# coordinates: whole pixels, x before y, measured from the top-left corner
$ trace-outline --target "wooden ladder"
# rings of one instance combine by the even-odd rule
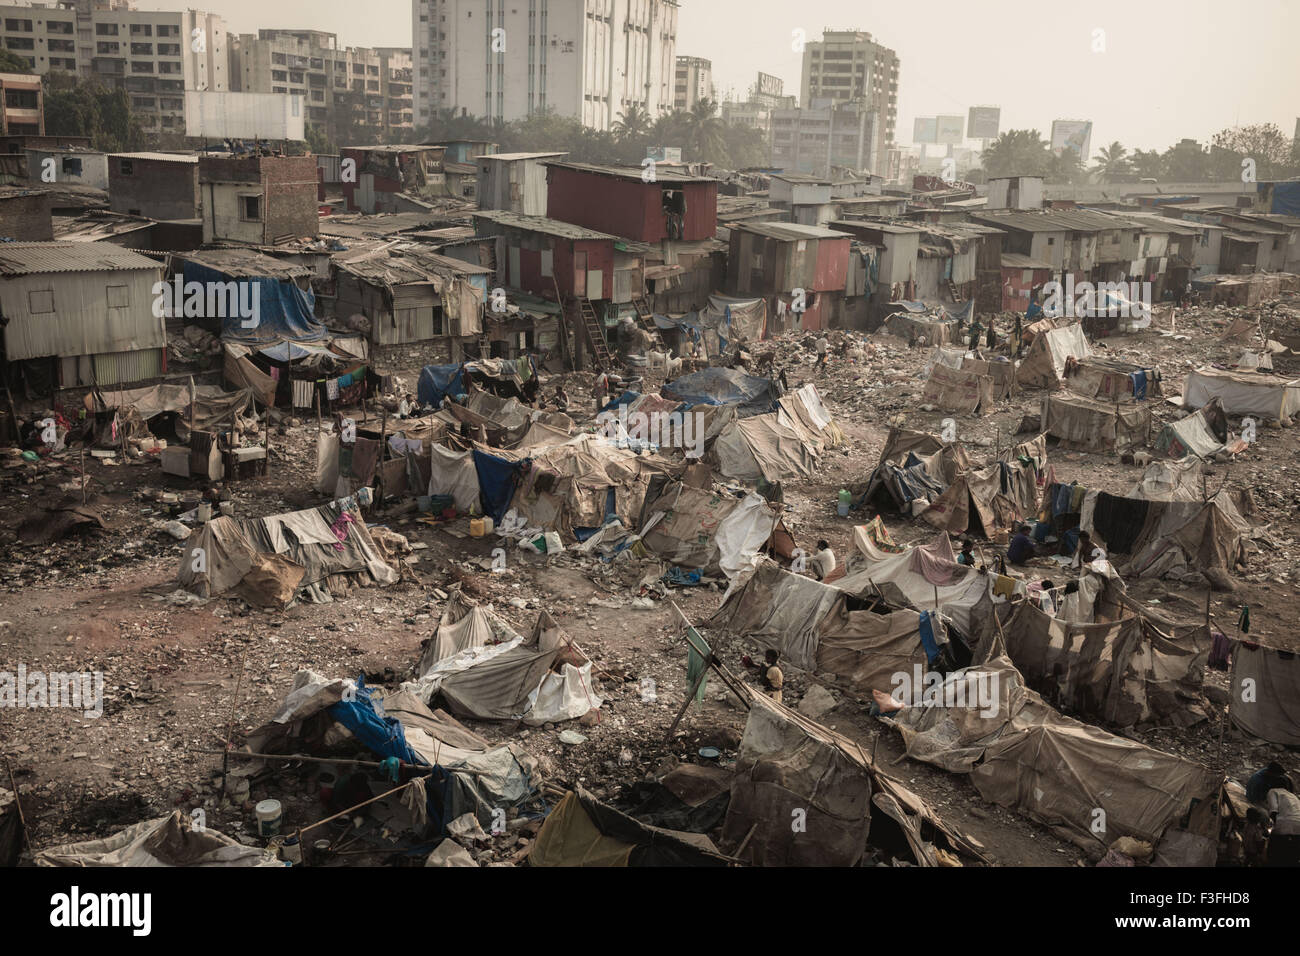
[[[632,303],[636,312],[638,322],[642,329],[649,333],[658,350],[664,352],[668,351],[666,344],[654,320],[652,311],[648,303],[643,296],[633,298]]]
[[[956,303],[963,300],[960,298],[958,288],[954,281],[949,279],[947,284],[949,289],[952,301]]]
[[[592,350],[595,363],[602,371],[607,371],[613,368],[613,361],[605,340],[604,333],[600,320],[589,299],[582,296],[574,296],[578,311],[587,334]]]

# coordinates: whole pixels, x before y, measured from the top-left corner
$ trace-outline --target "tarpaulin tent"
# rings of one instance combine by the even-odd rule
[[[1166,424],[1157,437],[1154,446],[1155,450],[1169,458],[1177,460],[1192,456],[1207,458],[1225,451],[1231,451],[1228,446],[1228,421],[1219,399],[1215,397],[1195,412],[1180,420]],[[1245,447],[1243,442],[1233,441],[1233,446],[1238,450]]]
[[[943,364],[936,364],[927,379],[922,394],[923,402],[948,412],[987,415],[993,410],[994,383],[992,377],[966,369],[953,369]]]
[[[1218,589],[1230,588],[1227,578],[1246,560],[1245,542],[1253,532],[1253,526],[1242,514],[1232,496],[1222,491],[1208,502],[1188,501],[1150,502],[1140,531],[1129,547],[1131,555],[1126,572],[1142,577],[1162,576],[1172,571],[1198,570]]]
[[[1007,657],[1000,656],[947,675],[937,700],[907,707],[893,716],[909,756],[954,772],[971,774],[972,783],[983,798],[1031,817],[1078,846],[1105,851],[1118,837],[1127,836],[1155,845],[1157,859],[1179,856],[1184,864],[1213,865],[1216,852],[1223,773],[1062,716],[1025,685],[1024,678]],[[994,687],[993,710],[956,694],[958,684]],[[1188,833],[1198,852],[1185,856]]]
[[[580,787],[575,791],[570,791],[547,816],[529,853],[528,864],[533,867],[726,866],[732,861],[719,853],[708,838],[700,834],[668,830],[643,823],[597,800]]]
[[[1202,407],[1215,398],[1219,399],[1223,409],[1229,415],[1253,416],[1273,421],[1289,422],[1300,410],[1300,379],[1291,380],[1256,372],[1233,371],[1204,367],[1191,372],[1186,378],[1183,396],[1185,406],[1194,409]]]
[[[654,483],[644,502],[639,525],[643,530],[642,542],[646,549],[674,565],[707,571],[720,570],[729,578],[734,578],[743,570],[753,565],[761,549],[772,540],[780,524],[780,514],[760,496],[752,493],[740,499],[680,483],[664,481]]]
[[[920,515],[923,520],[939,529],[953,534],[966,533],[980,534],[991,537],[996,531],[1013,529],[1028,515],[1034,512],[1039,499],[1038,478],[1046,464],[1046,443],[1044,434],[1011,448],[1002,460],[981,468],[968,467],[958,472],[940,494],[934,497]]]
[[[766,333],[767,302],[761,298],[740,298],[714,294],[709,296],[708,305],[698,313],[696,324],[703,330],[705,343],[710,354],[720,354],[728,350],[742,339],[751,345],[760,341]]]
[[[1072,366],[1065,377],[1065,383],[1070,391],[1088,398],[1109,402],[1123,402],[1140,401],[1160,394],[1160,375],[1157,368],[1107,360],[1094,355]]]
[[[430,496],[439,495],[452,497],[456,511],[465,514],[480,506],[481,494],[477,470],[471,450],[457,451],[436,443],[430,443],[431,475],[427,492]]]
[[[54,846],[37,852],[32,861],[38,867],[284,867],[283,861],[255,846],[247,846],[209,827],[193,829],[189,818],[178,809],[169,815],[136,823],[108,837],[84,842]]]
[[[734,405],[741,418],[775,411],[780,395],[779,385],[772,379],[755,377],[733,369],[719,368],[706,368],[679,378],[662,386],[660,392],[664,397],[692,405]]]
[[[1243,700],[1240,694],[1234,695],[1229,709],[1233,723],[1250,734],[1276,744],[1293,747],[1300,746],[1300,654],[1240,640],[1233,643],[1231,687],[1242,688],[1244,681],[1252,681],[1254,690],[1251,700]]]
[[[262,275],[256,264],[245,268],[234,262],[224,265],[186,260],[182,263],[185,284],[192,282],[222,284],[234,282],[251,284],[257,304],[256,324],[251,318],[235,315],[222,316],[222,339],[250,345],[270,345],[283,341],[319,342],[327,337],[327,327],[314,315],[315,297],[310,288],[300,288],[292,278]],[[205,260],[216,256],[216,252],[204,255]]]
[[[105,445],[116,445],[122,441],[121,429],[125,429],[128,436],[141,437],[148,433],[143,423],[165,413],[176,413],[175,431],[182,442],[189,440],[191,419],[196,430],[213,432],[229,430],[244,417],[252,416],[254,393],[250,388],[228,393],[218,386],[195,386],[193,404],[189,385],[161,384],[136,389],[92,392],[85,395],[84,404],[89,413],[101,409],[118,411],[118,436],[111,435],[111,425],[106,425],[97,439]]]
[[[1109,452],[1145,446],[1150,438],[1152,415],[1150,406],[1100,401],[1065,391],[1043,395],[1040,419],[1042,432],[1057,439],[1063,447],[1096,453]]]
[[[749,713],[741,743],[719,846],[749,864],[761,866],[856,866],[870,854],[886,863],[897,861],[916,866],[957,866],[986,862],[978,846],[947,826],[924,800],[878,768],[864,749],[851,740],[742,684],[748,698]],[[797,810],[807,822],[806,829],[791,828],[790,821]]]
[[[772,482],[795,477],[812,477],[819,463],[822,444],[817,434],[810,431],[797,419],[779,409],[773,413],[737,419],[724,428],[714,440],[710,452],[720,474],[730,478],[745,481],[758,481],[762,479]]]
[[[942,493],[959,472],[970,466],[970,460],[963,446],[956,444],[946,444],[932,434],[891,427],[876,466],[865,483],[852,485],[854,496],[853,507],[858,508],[869,505],[877,509],[890,508],[897,511],[910,511],[912,502],[920,498],[928,502]]]
[[[422,406],[439,407],[446,396],[454,397],[466,393],[462,371],[464,365],[459,364],[431,365],[422,368],[417,385],[417,400]]]
[[[498,455],[488,453],[475,448],[472,453],[480,488],[480,497],[483,513],[490,516],[499,523],[510,507],[517,488],[522,481],[524,472],[531,466],[531,460],[511,461]]]
[[[984,658],[1007,654],[1032,688],[1086,718],[1102,720],[1123,727],[1146,723],[1187,727],[1206,718],[1201,687],[1211,644],[1208,625],[1182,627],[1158,619],[1132,602],[1122,602],[1118,619],[1077,624],[1049,614],[1030,601],[1020,601],[999,632],[1005,646],[990,640]]]
[[[218,596],[247,583],[266,593],[277,591],[285,580],[293,581],[293,591],[303,591],[313,600],[325,600],[336,585],[346,585],[348,577],[362,577],[367,582],[388,585],[398,582],[399,573],[383,560],[355,503],[334,502],[315,508],[258,518],[216,517],[191,533],[183,548],[178,577],[182,587],[202,597]],[[253,572],[255,582],[246,581]]]
[[[1055,388],[1065,383],[1065,372],[1068,358],[1072,358],[1079,363],[1088,359],[1091,353],[1081,324],[1076,323],[1064,327],[1045,330],[1036,336],[1017,371],[1017,382],[1021,387]]]

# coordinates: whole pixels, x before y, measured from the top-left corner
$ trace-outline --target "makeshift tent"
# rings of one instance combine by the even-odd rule
[[[1011,397],[1018,391],[1016,380],[1016,367],[1014,363],[1003,358],[991,357],[987,360],[968,353],[961,360],[960,369],[977,375],[991,377],[993,384],[993,401],[999,401]]]
[[[947,675],[935,701],[907,706],[893,717],[910,757],[960,773],[968,773],[982,798],[1034,818],[1077,846],[1104,851],[1119,837],[1128,836],[1155,845],[1157,857],[1180,856],[1183,864],[1213,865],[1217,846],[1219,801],[1224,776],[1193,762],[1060,715],[1024,684],[1024,678],[1008,658],[1001,656]],[[982,686],[994,691],[988,699],[975,701],[960,687]],[[1194,856],[1184,854],[1188,841],[1197,847]]]
[[[1172,573],[1200,572],[1217,589],[1231,589],[1230,575],[1246,561],[1245,541],[1253,534],[1253,526],[1242,514],[1232,496],[1221,491],[1207,503],[1190,501],[1150,502],[1140,531],[1129,547],[1131,556],[1125,572],[1142,577],[1157,577]],[[1105,531],[1098,533],[1098,540],[1104,540]]]
[[[254,394],[250,388],[228,393],[219,386],[195,386],[193,403],[189,385],[160,384],[136,389],[90,392],[84,397],[84,405],[89,413],[105,410],[116,410],[118,418],[118,432],[113,436],[110,423],[101,428],[97,441],[109,447],[121,444],[123,429],[128,437],[146,437],[149,433],[144,423],[164,413],[176,414],[175,428],[177,436],[182,442],[189,441],[191,419],[196,430],[211,432],[227,431],[236,426],[253,428]]]
[[[1201,687],[1210,648],[1209,626],[1181,627],[1160,619],[1124,598],[1116,619],[1089,623],[1074,623],[1047,613],[1031,601],[1020,601],[995,638],[986,642],[983,660],[1007,653],[1029,685],[1049,699],[1087,718],[1101,720],[1123,727],[1146,723],[1187,727],[1206,718]],[[1081,592],[1094,576],[1085,574],[1079,583]]]
[[[922,401],[947,412],[986,415],[992,411],[994,399],[994,383],[992,377],[966,369],[953,369],[937,363],[930,373],[923,390]]]
[[[764,479],[770,482],[796,477],[812,477],[820,461],[821,442],[796,419],[779,410],[774,413],[737,419],[725,427],[713,442],[710,452],[720,474],[736,480],[757,482]]]
[[[529,853],[528,864],[533,867],[714,866],[726,866],[732,861],[719,853],[708,838],[700,834],[673,831],[645,824],[597,800],[580,787],[569,792],[547,816]]]
[[[958,314],[951,314],[941,307],[933,309],[921,302],[895,302],[889,304],[889,308],[896,310],[887,317],[883,325],[885,331],[913,345],[922,344],[933,346],[947,345],[959,339]],[[968,309],[958,313],[965,319],[969,314]]]
[[[865,526],[858,526],[853,537],[860,556],[849,561],[847,574],[835,583],[839,589],[863,596],[878,595],[892,605],[910,607],[919,610],[937,610],[963,634],[971,638],[979,637],[976,627],[984,618],[974,612],[975,607],[988,599],[997,576],[980,573],[974,568],[956,564],[948,534],[942,532],[927,545],[909,548],[897,553],[883,551],[874,544]]]
[[[868,857],[883,863],[901,862],[913,866],[958,866],[986,862],[978,844],[949,828],[925,801],[879,769],[862,746],[743,685],[748,697],[749,714],[742,739],[719,846],[746,863],[761,866],[856,866]],[[791,827],[795,811],[807,822],[806,830]]]
[[[1069,390],[1082,396],[1108,402],[1125,402],[1140,401],[1160,394],[1160,374],[1154,367],[1136,365],[1103,359],[1094,355],[1071,366],[1065,377],[1065,383]]]
[[[892,425],[876,466],[866,482],[852,486],[854,509],[870,505],[878,510],[885,509],[911,512],[913,501],[929,502],[942,493],[961,471],[970,467],[970,460],[963,446],[956,444],[946,444],[932,434],[910,431]]]
[[[223,374],[227,384],[237,389],[250,389],[258,401],[267,406],[274,406],[278,384],[276,378],[259,368],[251,359],[252,350],[238,343],[226,342],[223,347]]]
[[[1111,452],[1145,445],[1149,442],[1152,418],[1150,406],[1105,402],[1066,392],[1045,394],[1042,401],[1040,421],[1043,432],[1059,440],[1064,447],[1096,453]]]
[[[458,451],[436,443],[430,443],[431,463],[431,476],[427,492],[430,496],[439,495],[452,497],[456,511],[466,515],[480,506],[480,489],[477,471],[471,450]]]
[[[1181,461],[1153,461],[1144,471],[1140,479],[1127,494],[1128,498],[1144,499],[1149,501],[1198,500],[1202,498],[1202,464],[1195,456]]]
[[[317,602],[330,600],[331,593],[355,580],[382,585],[397,583],[399,573],[383,560],[354,500],[348,499],[309,509],[260,518],[216,517],[191,533],[182,550],[178,579],[182,587],[202,597],[213,597],[241,587],[241,595],[256,603],[286,603],[296,593]]]
[[[1021,387],[1054,388],[1065,384],[1067,360],[1072,358],[1079,363],[1089,358],[1091,353],[1081,324],[1075,323],[1064,327],[1046,329],[1035,337],[1017,371],[1017,382]]]
[[[440,407],[444,398],[448,396],[455,397],[466,392],[463,374],[463,364],[454,364],[425,366],[421,371],[417,385],[417,400],[421,405],[436,408]]]
[[[1183,459],[1190,455],[1202,458],[1208,458],[1225,451],[1232,453],[1244,449],[1244,442],[1234,440],[1230,449],[1228,443],[1228,420],[1219,398],[1213,398],[1206,405],[1181,420],[1168,423],[1158,435],[1154,446],[1156,451],[1171,459]]]
[[[702,331],[705,346],[709,355],[718,355],[730,350],[742,339],[750,345],[757,343],[766,335],[767,302],[763,299],[740,298],[714,294],[709,296],[708,305],[698,313],[697,324]]]
[[[256,315],[251,317],[232,314],[239,310],[224,309],[228,314],[222,317],[222,340],[257,346],[271,345],[281,342],[319,342],[327,337],[326,326],[314,316],[315,296],[309,287],[301,288],[276,260],[239,251],[217,250],[194,255],[203,257],[203,262],[186,259],[183,263],[184,283],[212,283],[214,287],[231,283],[233,287],[251,287],[251,293],[256,299]],[[305,285],[305,269],[300,277]],[[270,266],[262,265],[263,260],[269,260]]]
[[[690,405],[722,405],[735,406],[738,415],[742,418],[775,411],[780,395],[779,387],[773,379],[754,377],[733,369],[719,368],[706,368],[679,378],[662,386],[660,392],[663,397]]]
[[[1207,405],[1212,399],[1219,398],[1223,411],[1230,415],[1252,416],[1288,424],[1300,409],[1300,379],[1290,380],[1256,372],[1233,371],[1204,367],[1189,373],[1184,385],[1183,401],[1186,407],[1195,409]]]
[[[1241,640],[1233,643],[1231,687],[1239,689],[1249,685],[1253,691],[1250,700],[1243,700],[1242,693],[1234,693],[1229,707],[1233,723],[1250,734],[1276,744],[1292,747],[1300,746],[1300,655],[1292,651],[1285,651]]]
[[[1041,435],[1035,439],[1013,447],[1003,460],[979,469],[971,468],[958,472],[947,486],[920,514],[921,518],[935,527],[953,534],[965,533],[980,534],[990,537],[997,531],[1014,529],[1027,515],[1034,513],[1039,498],[1038,478],[1046,463],[1045,436]]]
[[[190,820],[178,809],[169,815],[133,824],[107,838],[51,847],[36,853],[32,862],[39,867],[283,867],[285,863],[258,847],[245,845],[211,828],[192,829]]]

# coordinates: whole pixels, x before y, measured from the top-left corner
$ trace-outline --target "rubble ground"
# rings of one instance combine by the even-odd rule
[[[16,543],[18,525],[66,496],[81,497],[76,451],[31,464],[10,453],[1,458],[0,669],[104,672],[105,709],[99,718],[64,709],[0,709],[0,740],[22,794],[34,847],[106,836],[125,825],[179,808],[203,807],[210,827],[254,843],[253,801],[270,795],[285,800],[287,826],[305,825],[327,814],[307,793],[305,770],[289,766],[259,778],[249,802],[232,805],[219,791],[220,749],[269,719],[300,669],[398,686],[434,630],[449,588],[459,584],[526,634],[540,609],[547,609],[591,659],[605,705],[582,720],[585,742],[569,747],[558,740],[564,726],[466,722],[489,741],[516,740],[539,758],[544,779],[561,788],[580,784],[600,798],[681,762],[697,762],[700,746],[716,746],[731,759],[744,723],[744,711],[714,684],[669,740],[664,736],[686,693],[685,653],[676,606],[694,623],[707,619],[723,597],[719,586],[673,589],[664,601],[641,598],[634,564],[611,565],[569,554],[515,556],[502,574],[482,568],[496,541],[465,536],[465,520],[435,529],[406,513],[366,519],[404,534],[416,549],[399,585],[354,590],[332,604],[297,604],[283,611],[256,610],[235,599],[198,600],[175,587],[182,544],[160,528],[176,505],[197,499],[197,483],[166,476],[149,457],[111,465],[87,456],[88,499],[104,523],[45,545]],[[990,458],[1013,441],[1023,417],[1037,413],[1042,392],[1022,392],[981,418],[918,410],[927,352],[886,335],[832,332],[833,356],[824,372],[815,371],[812,333],[792,333],[754,350],[777,349],[792,387],[812,380],[848,441],[826,454],[816,480],[784,482],[787,525],[804,548],[825,537],[842,561],[852,551],[852,529],[865,515],[836,516],[836,493],[871,473],[891,422],[938,433],[945,418],[955,418],[958,439]],[[1261,425],[1258,441],[1233,461],[1213,463],[1211,482],[1252,489],[1268,529],[1234,591],[1208,595],[1215,623],[1230,634],[1242,604],[1251,606],[1252,636],[1281,648],[1300,649],[1293,621],[1300,606],[1300,429]],[[1080,865],[1084,853],[1043,827],[980,799],[969,780],[904,758],[897,735],[867,713],[869,703],[831,689],[833,709],[816,718],[863,745],[881,766],[935,806],[948,824],[975,837],[1002,865]],[[1166,397],[1179,394],[1186,371],[1206,362],[1230,363],[1242,349],[1217,338],[1228,320],[1254,309],[1202,308],[1179,313],[1176,335],[1162,328],[1097,340],[1093,347],[1104,356],[1161,367]],[[316,422],[276,414],[270,476],[230,484],[238,514],[262,515],[313,505]],[[1222,707],[1209,722],[1185,730],[1139,726],[1123,733],[1243,778],[1284,751],[1221,729]],[[1051,449],[1057,478],[1120,493],[1135,483],[1142,469],[1113,457]],[[1131,595],[1186,621],[1203,620],[1208,593],[1201,586],[1147,580],[1128,582]],[[530,830],[523,826],[475,851],[480,861],[517,862]],[[1268,314],[1277,331],[1300,335],[1300,300],[1293,296]],[[745,673],[739,657],[761,654],[757,643],[723,639],[716,652],[735,673]],[[929,526],[885,514],[888,530],[903,544],[931,537]],[[813,676],[788,668],[784,700],[797,706],[818,685]],[[563,376],[574,405],[588,405],[590,374]],[[1226,676],[1209,670],[1205,683],[1212,702],[1226,694]],[[1157,428],[1181,413],[1162,398],[1153,400]],[[352,856],[351,863],[382,861],[383,833],[368,838],[375,857]],[[1300,362],[1279,357],[1278,372],[1300,376]],[[654,700],[639,690],[644,677],[656,682]]]

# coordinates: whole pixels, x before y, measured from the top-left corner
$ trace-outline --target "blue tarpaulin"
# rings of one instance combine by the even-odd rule
[[[484,514],[491,516],[498,524],[509,509],[517,486],[515,476],[530,467],[531,458],[517,463],[474,449],[473,458],[480,486],[480,499]]]
[[[365,686],[364,676],[358,676],[355,699],[351,701],[341,701],[328,708],[331,716],[349,730],[366,748],[382,757],[394,757],[408,764],[422,764],[426,763],[407,743],[402,725],[394,718],[381,715],[376,709],[371,697],[371,693]]]
[[[435,407],[439,407],[446,396],[455,396],[465,392],[462,368],[460,364],[425,366],[421,371],[417,387],[417,398],[420,404]]]
[[[244,282],[253,283],[257,306],[257,324],[253,327],[243,327],[250,317],[238,314],[224,316],[222,323],[222,339],[253,346],[272,345],[285,340],[311,342],[323,340],[328,335],[325,325],[314,316],[314,293],[299,288],[291,281],[265,277],[250,278],[228,274],[200,264],[187,261],[182,265],[184,282],[215,283]]]
[[[1272,184],[1272,198],[1269,213],[1277,214],[1300,217],[1300,181],[1287,181]],[[1258,184],[1261,191],[1266,184]]]
[[[780,396],[778,387],[772,379],[751,376],[732,369],[718,368],[706,368],[682,377],[661,387],[662,397],[694,405],[735,405],[741,418],[775,411]]]
[[[640,393],[634,391],[628,390],[616,399],[613,400],[601,409],[602,412],[609,411],[625,406],[629,405],[634,402],[640,397]]]

